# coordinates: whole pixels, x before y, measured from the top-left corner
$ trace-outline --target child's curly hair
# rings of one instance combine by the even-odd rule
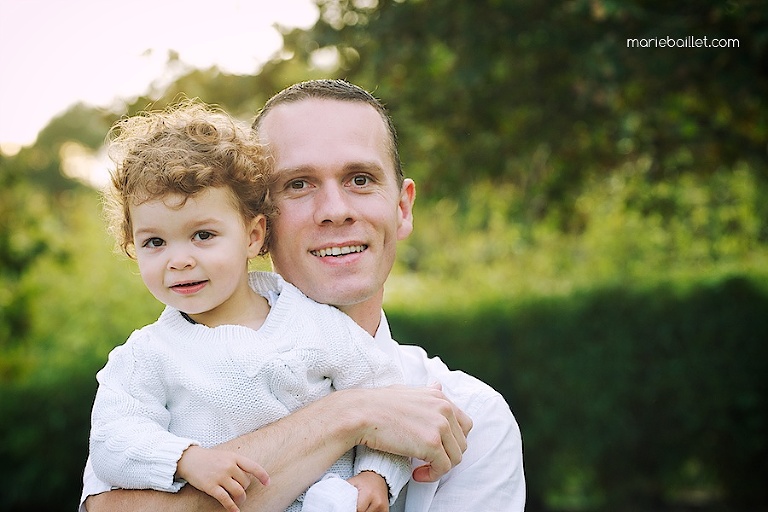
[[[179,194],[189,198],[210,187],[228,187],[236,200],[236,205],[245,220],[262,213],[267,219],[267,229],[261,255],[268,252],[271,235],[270,223],[277,211],[269,194],[271,182],[271,162],[264,147],[258,143],[254,132],[219,109],[196,100],[184,100],[161,111],[149,111],[120,120],[113,125],[107,136],[108,154],[117,166],[111,175],[111,183],[104,192],[105,206],[110,231],[115,237],[118,247],[133,259],[133,228],[128,207],[171,194]]]

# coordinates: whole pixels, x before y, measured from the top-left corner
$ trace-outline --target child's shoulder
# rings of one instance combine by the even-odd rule
[[[274,307],[276,301],[279,300],[286,303],[290,302],[292,306],[305,307],[321,309],[337,309],[325,304],[321,304],[306,296],[302,291],[292,284],[287,281],[277,273],[259,271],[250,273],[250,285],[255,291],[269,300],[270,306]]]
[[[337,308],[333,306],[317,302],[305,295],[302,291],[292,284],[286,281],[278,274],[270,272],[251,272],[250,277],[250,284],[255,291],[268,299],[271,307],[270,314],[273,318],[301,320],[303,324],[309,323],[327,326],[332,325],[338,328],[345,328],[343,332],[347,332],[351,329],[360,329],[351,318]]]
[[[132,345],[142,347],[147,346],[157,348],[179,339],[183,339],[188,336],[186,331],[194,326],[185,319],[181,312],[167,305],[160,315],[157,320],[133,331],[125,343],[127,345]]]

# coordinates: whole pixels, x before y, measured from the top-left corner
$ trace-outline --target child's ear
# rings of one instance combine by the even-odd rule
[[[254,258],[260,254],[265,242],[266,232],[266,217],[263,215],[258,215],[249,221],[246,224],[249,239],[248,254],[249,259]]]

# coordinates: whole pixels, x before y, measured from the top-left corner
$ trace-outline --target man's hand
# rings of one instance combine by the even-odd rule
[[[425,464],[414,470],[413,479],[424,483],[436,481],[459,463],[467,446],[466,437],[472,427],[472,420],[443,394],[439,383],[426,388],[412,388],[401,386],[391,386],[386,388],[342,391],[333,394],[363,392],[366,398],[359,403],[366,403],[371,405],[358,410],[362,417],[363,426],[358,444],[363,444],[373,449],[421,459]]]
[[[250,458],[228,451],[209,449],[198,446],[191,446],[184,451],[177,465],[177,476],[186,480],[189,484],[202,491],[219,501],[224,508],[230,512],[240,512],[238,505],[242,505],[246,498],[246,489],[251,485],[251,477],[255,478],[265,485],[269,484],[269,477],[266,471],[258,464]]]

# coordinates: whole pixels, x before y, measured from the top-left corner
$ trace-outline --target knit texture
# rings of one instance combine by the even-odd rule
[[[93,409],[90,448],[94,472],[101,479],[119,488],[147,488],[175,492],[185,483],[174,479],[177,462],[185,449],[194,444],[211,447],[252,431],[328,394],[335,389],[385,386],[404,382],[399,370],[392,361],[374,346],[372,337],[336,308],[314,302],[276,274],[257,272],[250,275],[251,287],[269,300],[271,309],[262,327],[255,331],[244,326],[228,325],[212,328],[186,321],[178,310],[167,306],[156,322],[132,333],[126,343],[110,352],[107,364],[97,375],[99,387]],[[393,501],[410,476],[410,463],[406,458],[362,449],[353,469],[353,453],[347,453],[328,470],[345,479],[364,469],[371,469],[386,477]],[[287,510],[301,510],[299,500]]]

